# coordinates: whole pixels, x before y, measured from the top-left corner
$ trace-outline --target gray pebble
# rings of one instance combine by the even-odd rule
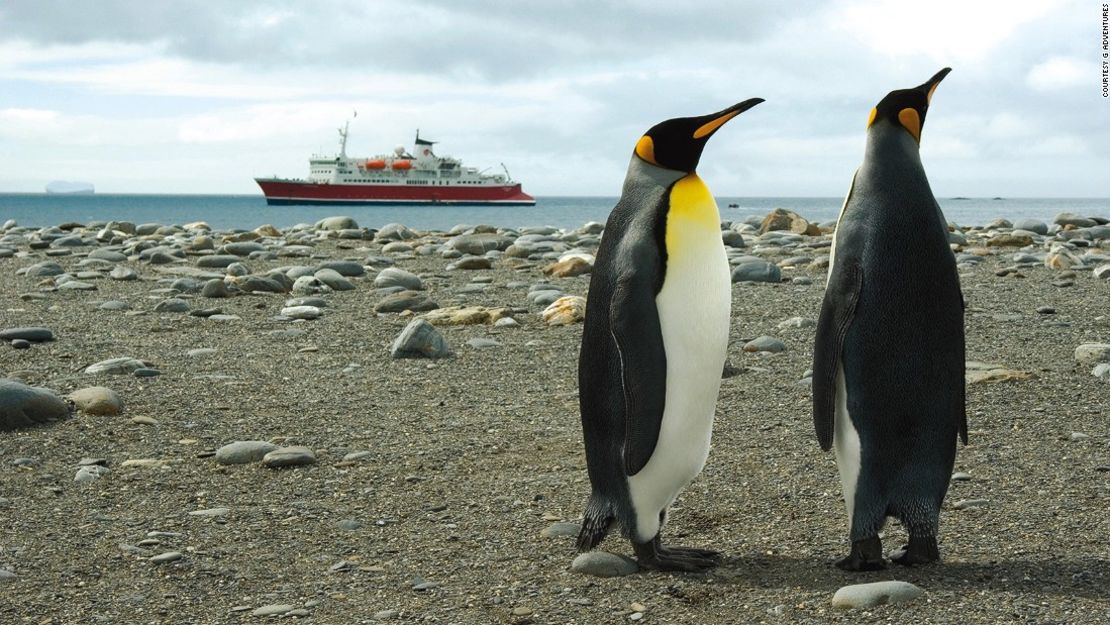
[[[225,507],[220,507],[216,508],[202,509],[188,512],[188,515],[198,517],[219,517],[226,516],[230,511],[230,509]]]
[[[128,357],[119,357],[101,361],[89,366],[83,371],[87,374],[116,374],[114,375],[128,374],[147,366],[143,361]]]
[[[283,615],[295,610],[295,605],[285,604],[271,604],[257,608],[251,612],[252,616],[260,616]]]
[[[155,377],[161,375],[161,371],[155,368],[147,367],[142,367],[134,370],[132,373],[133,376],[139,378],[144,378]]]
[[[574,537],[578,535],[581,529],[580,525],[576,523],[561,522],[557,522],[541,530],[541,537],[547,538]]]
[[[30,341],[23,339],[13,339],[11,342],[11,347],[14,349],[27,349],[31,348],[32,344]]]
[[[262,464],[270,468],[279,468],[315,464],[317,460],[313,451],[307,447],[301,446],[289,446],[275,449],[265,454],[262,459]]]
[[[160,313],[184,313],[189,311],[189,304],[184,300],[177,298],[169,298],[158,303],[153,310],[153,312]]]
[[[959,510],[974,509],[986,507],[990,501],[986,499],[967,499],[965,500],[959,500],[953,504],[953,509]]]
[[[741,263],[734,268],[732,272],[732,282],[764,282],[777,283],[781,281],[781,270],[777,265],[761,260]]]
[[[311,320],[319,318],[323,313],[320,309],[314,306],[295,306],[282,309],[280,314],[285,317],[296,319]]]
[[[571,564],[571,570],[578,573],[599,577],[614,577],[625,576],[635,573],[639,570],[639,565],[633,560],[627,557],[600,551],[591,551],[578,555]]]
[[[111,472],[109,468],[96,464],[82,466],[79,468],[74,478],[74,482],[78,483],[82,483],[94,481]]]
[[[485,338],[474,338],[467,341],[466,344],[471,347],[477,349],[486,349],[495,347],[499,347],[501,343],[493,339]]]
[[[347,531],[352,531],[360,529],[363,525],[362,523],[356,520],[352,519],[343,519],[338,522],[337,525],[339,528]]]
[[[270,452],[276,450],[278,446],[267,441],[247,440],[249,441],[237,441],[223,446],[216,450],[214,458],[217,463],[223,465],[230,465],[245,464],[260,461]]]
[[[966,472],[957,472],[952,474],[951,479],[953,481],[970,481],[972,478],[971,474]]]
[[[774,337],[768,336],[761,336],[746,343],[743,347],[743,351],[751,353],[756,352],[780,353],[786,350],[786,346],[784,342]]]
[[[185,556],[180,552],[172,551],[156,555],[150,558],[149,561],[154,564],[162,564],[176,561],[181,559]]]

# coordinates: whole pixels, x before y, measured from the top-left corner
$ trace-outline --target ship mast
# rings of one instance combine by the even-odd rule
[[[346,159],[346,154],[345,149],[348,136],[349,122],[351,120],[347,120],[344,127],[338,130],[340,137],[340,158]]]

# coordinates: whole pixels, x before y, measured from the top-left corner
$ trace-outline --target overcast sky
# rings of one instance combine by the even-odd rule
[[[670,117],[706,114],[755,96],[768,100],[729,123],[709,144],[698,171],[718,196],[843,196],[862,154],[868,112],[889,90],[916,86],[945,65],[954,69],[937,90],[923,131],[921,152],[935,192],[941,196],[1110,197],[1110,100],[1101,96],[1101,3],[1088,0],[932,0],[924,4],[892,0],[678,2],[654,0],[472,0],[262,2],[5,0],[0,6],[0,192],[41,191],[50,179],[92,181],[100,192],[258,193],[253,176],[305,176],[309,153],[336,150],[337,128],[356,111],[347,153],[365,157],[411,143],[415,129],[439,143],[437,151],[478,167],[506,166],[535,195],[618,195],[634,142],[649,126]]]

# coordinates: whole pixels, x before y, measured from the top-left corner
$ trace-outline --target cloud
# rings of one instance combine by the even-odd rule
[[[1055,91],[1083,86],[1089,84],[1093,84],[1093,77],[1098,76],[1101,70],[1095,61],[1086,62],[1078,58],[1066,57],[1053,57],[1032,67],[1026,77],[1026,83],[1032,88],[1039,91]]]

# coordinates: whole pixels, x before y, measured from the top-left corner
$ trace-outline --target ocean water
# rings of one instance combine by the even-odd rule
[[[327,216],[344,215],[352,217],[362,226],[375,228],[394,222],[425,230],[446,230],[460,223],[514,227],[547,225],[563,228],[574,228],[590,221],[604,222],[616,201],[616,197],[539,197],[535,206],[442,206],[381,205],[369,206],[268,206],[261,195],[178,195],[122,194],[67,195],[47,194],[0,194],[0,224],[12,218],[21,225],[38,227],[73,222],[120,220],[142,223],[181,224],[203,220],[216,229],[252,229],[265,223],[284,228],[300,223],[312,223]],[[1012,220],[1030,218],[1050,222],[1056,214],[1063,212],[1110,217],[1110,198],[1083,199],[1067,198],[937,198],[947,219],[962,225],[982,225],[1000,217]],[[817,223],[836,219],[843,201],[842,197],[717,197],[723,219],[737,221],[752,215],[764,215],[776,206],[792,210]]]

